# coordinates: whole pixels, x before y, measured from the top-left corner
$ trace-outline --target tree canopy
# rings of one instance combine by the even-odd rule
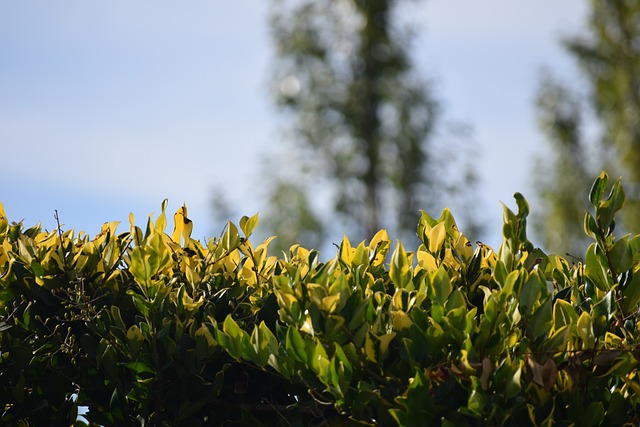
[[[584,186],[604,168],[624,178],[630,189],[628,196],[629,209],[619,220],[618,226],[634,233],[640,231],[640,217],[634,213],[640,206],[640,91],[640,0],[592,0],[590,16],[586,33],[565,39],[563,43],[569,55],[576,61],[586,84],[586,92],[578,86],[563,85],[552,79],[546,78],[540,89],[538,103],[542,126],[551,142],[553,162],[546,157],[539,163],[537,175],[545,176],[537,186],[542,192],[543,205],[538,216],[538,231],[545,236],[545,243],[551,250],[559,250],[565,241],[573,241],[572,246],[586,247],[579,231],[583,213],[588,207],[588,200],[575,197],[584,193]],[[588,139],[595,127],[598,134],[596,141]],[[585,132],[586,122],[590,132]]]
[[[409,32],[401,26],[397,10],[398,0],[353,1],[349,0],[273,1],[271,28],[276,50],[274,78],[275,98],[292,122],[287,153],[278,164],[286,172],[276,179],[271,189],[270,208],[265,214],[265,222],[277,235],[303,237],[296,242],[318,247],[328,226],[333,226],[332,232],[346,232],[359,238],[372,235],[382,227],[395,230],[406,238],[410,238],[420,209],[442,208],[442,195],[455,200],[456,178],[441,179],[447,162],[454,169],[460,161],[439,162],[442,150],[435,149],[434,140],[443,137],[440,127],[441,108],[430,86],[419,74],[411,61]],[[465,168],[461,176],[469,188],[460,186],[471,200],[473,168]],[[335,215],[330,223],[319,218]],[[304,230],[305,235],[294,236]],[[306,199],[296,196],[306,194]]]

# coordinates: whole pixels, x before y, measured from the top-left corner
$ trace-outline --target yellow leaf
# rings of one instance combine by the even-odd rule
[[[468,351],[464,349],[461,349],[460,352],[459,362],[458,367],[463,369],[465,373],[471,373],[475,374],[475,369],[470,363],[468,359]]]
[[[390,342],[396,335],[395,331],[390,333],[386,334],[379,337],[380,343],[380,353],[383,354],[387,352]]]
[[[379,244],[383,242],[390,242],[387,231],[385,229],[381,229],[381,230],[377,232],[371,240],[369,247],[371,249],[375,249],[378,245]]]
[[[268,246],[272,240],[273,240],[277,237],[273,236],[272,236],[264,240],[261,244],[257,246],[254,252],[255,261],[257,265],[261,265],[266,258],[267,258],[268,250]]]
[[[33,244],[31,240],[27,240],[28,238],[22,234],[18,242],[19,255],[26,264],[30,265],[33,259],[33,258],[25,243],[30,244],[31,248]],[[33,250],[35,251],[35,247]]]
[[[438,269],[435,258],[428,252],[424,251],[425,250],[421,250],[416,253],[417,255],[418,266],[422,269],[428,271],[433,271]]]
[[[443,244],[446,236],[445,222],[441,222],[432,228],[429,234],[429,252],[435,253],[439,251]]]
[[[310,315],[307,315],[303,324],[300,328],[300,330],[312,336],[314,336],[314,330]]]
[[[290,312],[293,305],[293,304],[297,302],[297,300],[293,294],[279,291],[276,291],[275,293],[280,307],[284,308],[286,311]]]
[[[197,301],[190,297],[186,291],[184,291],[182,295],[182,303],[184,307],[187,311],[192,312],[196,310],[203,304],[204,300],[202,296],[201,296]]]
[[[470,259],[473,255],[473,246],[467,237],[461,234],[456,244],[455,250],[466,260]]]
[[[182,206],[184,207],[179,208],[174,215],[174,229],[171,237],[174,242],[180,244],[180,237],[182,233],[184,225],[184,219],[186,215],[186,206]]]
[[[189,283],[195,286],[200,285],[201,283],[201,278],[197,271],[196,271],[192,268],[189,266],[185,266],[185,275],[188,282]]]
[[[582,339],[585,349],[593,349],[595,341],[592,318],[587,312],[583,312],[580,316],[576,324],[578,336]]]
[[[624,376],[619,377],[624,381],[626,385],[630,387],[633,391],[635,395],[640,395],[640,384],[639,384],[632,379]]]
[[[11,245],[8,240],[5,240],[0,247],[0,267],[3,267],[10,260],[9,255],[8,255],[12,248]],[[3,276],[4,272],[5,271],[0,271],[0,276]]]
[[[368,359],[374,363],[377,363],[375,348],[374,347],[372,338],[371,340],[371,335],[370,333],[365,336],[365,353]]]
[[[258,223],[258,214],[255,214],[255,215],[251,217],[243,216],[240,221],[240,226],[245,236],[245,237],[249,237],[252,233]]]
[[[344,235],[340,247],[339,254],[339,258],[346,263],[346,264],[351,265],[352,260],[353,256],[353,252],[352,247],[346,235]]]
[[[190,219],[185,216],[183,217],[184,225],[182,231],[183,243],[185,247],[188,246],[191,240],[191,235],[193,227],[193,223]]]
[[[117,228],[120,223],[119,221],[113,221],[111,222],[106,222],[102,224],[101,230],[99,234],[95,236],[94,240],[97,245],[102,244],[106,238],[107,234],[111,234],[111,237],[115,236]]]
[[[242,277],[246,284],[250,286],[255,286],[257,283],[256,275],[254,271],[254,264],[252,258],[247,258],[244,264],[242,272]]]
[[[195,334],[196,340],[200,337],[202,338],[204,343],[210,348],[217,347],[218,343],[213,336],[206,325],[203,324],[196,330]]]
[[[482,256],[481,263],[481,269],[488,268],[493,268],[497,261],[497,255],[490,246],[486,245],[480,245],[477,250],[481,251]]]
[[[362,241],[355,250],[353,257],[353,262],[355,266],[364,265],[368,264],[369,260],[369,252],[368,248],[364,245],[364,241]]]
[[[166,199],[162,202],[161,209],[161,213],[157,219],[155,223],[155,226],[156,232],[161,234],[165,232],[166,226],[166,217],[165,210],[168,200]]]
[[[126,336],[129,341],[140,342],[140,343],[144,341],[144,336],[141,331],[139,327],[136,325],[132,325],[128,330]]]
[[[393,313],[393,326],[394,330],[400,331],[404,329],[409,328],[413,323],[409,316],[402,310],[398,310]]]
[[[310,251],[309,250],[298,245],[297,245],[295,250],[296,258],[302,262],[307,260]]]
[[[460,264],[457,259],[453,256],[453,252],[450,248],[446,248],[445,251],[445,255],[443,261],[445,264],[450,266],[457,270],[457,269]]]
[[[308,295],[310,299],[314,304],[320,308],[322,308],[324,299],[327,295],[327,291],[323,285],[314,283],[308,283],[307,286]]]
[[[330,313],[332,313],[336,308],[337,307],[340,300],[340,294],[336,294],[334,295],[330,295],[322,299],[322,309]]]

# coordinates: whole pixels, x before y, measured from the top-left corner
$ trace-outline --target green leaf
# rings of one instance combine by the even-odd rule
[[[611,287],[608,274],[608,270],[606,266],[606,261],[602,255],[596,252],[597,245],[594,243],[588,248],[586,256],[585,275],[599,290],[608,291]]]
[[[107,344],[104,349],[101,355],[97,353],[98,356],[97,361],[98,368],[102,368],[110,379],[114,379],[118,377],[118,356],[116,351],[113,345]]]
[[[392,256],[389,274],[395,286],[402,289],[406,288],[411,281],[412,277],[411,264],[402,244],[398,242],[397,246]]]
[[[149,247],[152,249],[149,251],[149,262],[152,267],[153,274],[160,272],[166,268],[171,262],[171,252],[162,239],[161,234],[155,233],[149,239]]]
[[[198,360],[201,361],[207,358],[212,355],[218,343],[213,336],[207,326],[203,324],[196,330],[195,335],[196,353],[197,351]]]
[[[290,326],[287,330],[285,343],[287,352],[292,355],[297,361],[303,363],[307,363],[307,352],[306,345],[305,341],[302,336],[298,330],[295,326]]]
[[[606,293],[604,297],[593,306],[592,315],[594,333],[597,338],[604,335],[611,319],[616,311],[613,302],[612,289]]]
[[[639,262],[640,260],[640,235],[637,235],[632,237],[629,241],[629,245],[633,254],[634,254],[634,264]]]
[[[599,316],[603,316],[606,320],[610,320],[613,316],[614,312],[613,296],[613,292],[610,290],[605,294],[603,298],[594,305],[592,312],[593,317]]]
[[[123,331],[127,329],[123,320],[121,316],[120,310],[118,306],[111,306],[110,310],[111,312],[111,316],[113,320],[116,327]]]
[[[591,402],[585,411],[581,415],[578,425],[588,427],[601,425],[605,415],[605,411],[604,406],[602,402]]]
[[[125,367],[129,369],[138,377],[151,378],[156,372],[146,363],[142,361],[137,361],[135,362],[131,362],[124,365]],[[142,375],[144,374],[151,374],[149,375]]]
[[[522,361],[513,361],[509,358],[505,358],[499,365],[495,372],[493,379],[497,385],[499,387],[504,389],[506,398],[510,399],[514,397],[520,392],[521,388]]]
[[[529,212],[529,207],[528,203],[522,194],[518,192],[517,191],[514,195],[515,200],[518,207],[518,218],[525,218],[528,216]]]
[[[588,212],[586,211],[584,221],[584,230],[587,235],[597,240],[602,233],[597,224],[593,216]]]
[[[469,396],[466,408],[469,412],[469,413],[474,415],[481,416],[484,411],[485,404],[486,404],[484,395],[478,391],[479,387],[472,390]]]
[[[628,271],[632,267],[634,258],[632,250],[627,238],[624,238],[617,241],[613,246],[609,255],[609,259],[611,260],[611,266],[616,275]]]
[[[341,395],[346,396],[353,373],[351,364],[341,347],[336,342],[334,345],[334,355],[331,360],[330,371],[332,384],[341,391]]]
[[[534,307],[539,300],[541,295],[543,284],[539,275],[534,272],[523,285],[519,297],[519,302],[522,314],[527,314],[531,313]]]
[[[554,332],[548,339],[544,341],[543,346],[544,351],[556,352],[557,351],[565,351],[568,342],[570,337],[570,325],[565,325],[554,331]]]
[[[317,341],[309,362],[309,365],[313,371],[317,374],[318,378],[326,385],[330,385],[330,362],[328,358],[327,354],[321,342]]]
[[[593,184],[589,196],[589,200],[592,205],[597,208],[602,200],[604,196],[605,189],[608,181],[608,174],[603,170],[600,175],[596,179]]]
[[[430,382],[420,369],[418,369],[413,379],[403,395],[395,398],[400,407],[388,411],[400,427],[427,426],[433,424],[433,416],[431,411],[433,406],[430,390]]]
[[[552,312],[552,308],[551,299],[547,298],[545,302],[532,314],[531,318],[533,336],[536,338],[540,337],[549,332],[551,328],[553,319]]]
[[[466,301],[464,296],[462,292],[458,289],[454,289],[447,298],[446,304],[446,308],[448,311],[460,308],[460,309],[464,308],[466,313]]]
[[[222,247],[225,251],[230,252],[234,250],[239,246],[240,242],[240,238],[237,227],[233,223],[229,221],[227,225],[226,229],[221,241]]]
[[[253,232],[253,231],[258,224],[258,214],[256,214],[251,217],[243,216],[240,221],[240,227],[243,232],[245,237],[248,238]]]
[[[516,224],[517,222],[517,217],[516,215],[508,206],[501,202],[503,209],[503,223],[506,224]]]
[[[640,275],[636,270],[635,274],[631,269],[628,273],[630,276],[628,280],[624,283],[621,290],[622,298],[622,303],[625,314],[630,313],[633,311],[637,310],[639,301],[640,303]]]
[[[602,202],[596,209],[596,219],[602,228],[606,230],[610,230],[615,214],[624,206],[625,200],[625,194],[619,179],[613,186],[611,192],[606,201]]]
[[[582,340],[584,344],[584,349],[593,349],[595,342],[595,337],[593,329],[593,324],[591,316],[587,312],[583,312],[580,316],[577,322],[576,329],[578,335]]]
[[[418,237],[422,240],[425,245],[428,245],[428,241],[429,237],[428,235],[432,229],[438,222],[437,220],[433,218],[426,212],[421,210],[421,216],[418,223],[417,230]]]
[[[146,285],[152,275],[151,268],[147,259],[146,258],[142,248],[139,245],[130,251],[129,256],[129,271],[140,285]]]
[[[493,275],[496,281],[503,287],[507,286],[508,279],[508,275],[514,272],[508,273],[505,264],[501,261],[497,261],[494,270]],[[467,268],[471,268],[471,264],[470,266]]]
[[[252,353],[247,351],[247,346],[250,346],[248,334],[242,330],[230,315],[228,315],[223,322],[223,332],[229,339],[224,342],[218,336],[218,340],[232,357],[240,361],[243,357],[249,360],[254,360],[255,356],[255,352]],[[252,346],[250,350],[254,350]]]
[[[35,277],[40,278],[45,274],[45,271],[41,264],[36,261],[37,260],[32,260],[31,264],[30,265]]]
[[[429,272],[429,285],[430,285],[428,294],[431,299],[443,306],[446,303],[449,296],[453,290],[453,286],[450,280],[445,267],[442,265],[435,271]]]
[[[523,277],[526,277],[527,274],[521,275],[521,270],[514,270],[508,274],[504,280],[503,285],[500,296],[501,301],[505,301],[506,298],[511,298],[514,292],[520,290]],[[503,263],[501,262],[498,264],[503,265]]]
[[[574,306],[570,303],[561,299],[555,301],[553,313],[553,326],[555,330],[559,330],[568,325],[572,325],[576,323],[578,319],[578,315]]]
[[[276,338],[263,321],[253,330],[251,337],[252,344],[256,353],[259,366],[264,367],[269,363],[270,355],[278,355],[278,344]]]

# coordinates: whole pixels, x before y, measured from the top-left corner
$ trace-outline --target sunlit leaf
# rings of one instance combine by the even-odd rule
[[[240,227],[243,232],[245,237],[248,238],[253,232],[255,228],[258,224],[258,214],[256,214],[251,217],[243,216],[240,221]]]
[[[588,349],[592,349],[594,345],[595,341],[595,337],[593,329],[593,324],[591,316],[587,312],[583,312],[580,316],[577,322],[576,326],[576,330],[578,335],[584,343],[584,347]]]
[[[441,222],[432,228],[429,234],[429,251],[432,253],[436,253],[440,250],[442,246],[446,236],[446,232],[445,223]]]
[[[603,199],[607,183],[608,183],[608,175],[606,172],[602,171],[600,175],[596,179],[593,184],[589,196],[589,200],[592,205],[597,208],[602,200]]]
[[[406,288],[412,277],[411,268],[411,264],[408,256],[404,249],[403,245],[399,242],[392,256],[389,274],[395,285],[399,288]]]

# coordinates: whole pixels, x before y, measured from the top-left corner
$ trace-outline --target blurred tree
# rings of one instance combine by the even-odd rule
[[[414,233],[420,209],[432,210],[441,209],[442,193],[448,193],[454,185],[445,186],[442,179],[447,161],[436,162],[437,155],[432,143],[440,110],[428,86],[417,75],[408,54],[409,32],[400,28],[395,6],[400,0],[274,0],[271,27],[277,51],[275,74],[277,102],[295,122],[289,140],[293,143],[277,171],[286,169],[288,174],[270,187],[270,208],[263,217],[276,235],[293,237],[300,244],[319,247],[328,229],[338,224],[357,240],[371,237],[382,227],[390,228],[402,238]],[[472,184],[476,181],[471,168],[467,167],[456,175]],[[305,230],[306,236],[300,236],[300,230]],[[461,157],[461,149],[454,155]]]
[[[535,186],[538,190],[543,213],[534,218],[534,227],[539,237],[545,244],[546,249],[554,252],[565,251],[578,256],[583,253],[590,241],[583,231],[583,216],[588,207],[588,199],[590,174],[588,170],[584,137],[581,133],[582,117],[582,109],[579,98],[547,73],[541,83],[536,102],[539,123],[551,146],[552,152],[548,155],[538,158],[536,168],[546,172],[535,175]]]
[[[563,43],[572,57],[577,61],[588,85],[588,101],[580,101],[570,94],[571,89],[543,83],[540,91],[538,108],[544,118],[541,125],[546,128],[558,160],[552,166],[550,175],[563,176],[564,181],[554,180],[556,190],[543,195],[546,205],[537,222],[548,230],[571,217],[572,224],[562,228],[573,234],[572,241],[578,244],[581,233],[574,225],[583,219],[576,214],[586,210],[587,200],[576,199],[572,194],[581,194],[583,183],[590,182],[603,169],[607,169],[611,174],[623,177],[629,207],[622,219],[622,227],[634,233],[640,231],[640,217],[636,213],[640,207],[640,0],[592,0],[587,34],[567,39]],[[599,127],[599,142],[590,145],[593,152],[590,157],[585,149],[589,146],[585,141],[580,141],[580,115],[592,114]],[[552,249],[560,242],[558,238],[547,236],[547,243]],[[558,102],[549,101],[555,97]],[[586,162],[588,156],[592,162]]]

